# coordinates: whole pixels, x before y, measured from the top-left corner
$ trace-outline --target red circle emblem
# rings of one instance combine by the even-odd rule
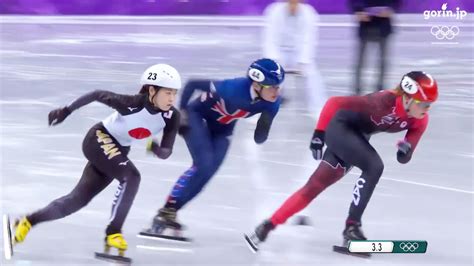
[[[147,128],[143,128],[139,127],[141,128],[136,128],[129,131],[128,133],[132,138],[139,139],[147,138],[147,137],[151,136],[151,134],[150,130],[146,129]]]

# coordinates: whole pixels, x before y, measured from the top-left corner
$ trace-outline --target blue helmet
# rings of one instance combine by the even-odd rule
[[[275,61],[271,59],[266,58],[262,58],[255,61],[251,64],[248,70],[248,74],[249,78],[256,82],[263,85],[270,86],[277,86],[281,84],[284,80],[285,76],[285,72],[282,66]]]

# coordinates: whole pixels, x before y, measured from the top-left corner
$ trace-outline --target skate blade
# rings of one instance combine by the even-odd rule
[[[160,240],[176,242],[189,243],[193,240],[191,239],[186,237],[175,235],[171,235],[160,233],[156,233],[149,229],[139,232],[138,236],[136,237],[147,239],[156,240]]]
[[[3,225],[3,244],[4,256],[6,260],[10,260],[12,258],[13,254],[13,240],[12,236],[11,225],[9,217],[7,214],[4,214],[2,223]]]
[[[334,245],[333,247],[333,251],[334,251],[341,254],[349,255],[362,258],[370,258],[371,256],[371,254],[369,253],[351,253],[347,247],[339,246]]]
[[[245,242],[246,240],[247,245],[251,252],[256,253],[257,253],[259,249],[257,244],[253,242],[247,234],[244,234]]]
[[[132,263],[132,259],[131,258],[117,255],[113,255],[105,253],[95,252],[95,258],[111,262],[125,264],[130,264]]]

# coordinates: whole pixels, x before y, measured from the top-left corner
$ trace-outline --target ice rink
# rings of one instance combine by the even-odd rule
[[[256,145],[253,140],[254,122],[241,120],[238,124],[228,156],[220,170],[203,192],[179,213],[179,219],[188,227],[187,235],[195,240],[189,244],[172,244],[137,238],[136,233],[148,226],[156,212],[161,207],[177,177],[191,165],[191,159],[183,140],[178,137],[173,155],[165,161],[146,155],[143,141],[133,146],[130,157],[142,174],[141,187],[123,230],[129,245],[127,253],[134,261],[134,265],[411,265],[474,265],[473,133],[474,112],[474,30],[471,20],[459,22],[460,33],[451,43],[439,42],[430,33],[431,26],[419,15],[398,16],[396,31],[391,40],[389,65],[385,87],[395,87],[403,74],[412,70],[422,70],[432,74],[438,81],[441,96],[430,112],[430,124],[410,163],[402,166],[396,160],[396,143],[404,134],[375,135],[371,141],[385,161],[385,170],[363,218],[363,229],[369,239],[406,240],[428,240],[427,254],[376,254],[367,260],[333,253],[330,246],[341,243],[344,223],[352,196],[352,189],[359,172],[356,168],[342,180],[325,191],[303,213],[311,218],[312,226],[296,226],[290,221],[273,232],[258,254],[250,253],[242,236],[272,214],[289,195],[304,184],[319,162],[314,161],[308,148],[315,120],[301,112],[302,95],[296,87],[299,81],[292,77],[288,78],[286,92],[291,101],[279,111],[266,144]],[[44,206],[54,199],[68,193],[78,181],[85,163],[81,148],[82,139],[91,126],[111,113],[111,109],[96,103],[82,108],[57,127],[47,127],[47,114],[51,109],[64,105],[91,90],[102,89],[131,94],[138,92],[141,72],[150,64],[169,63],[176,67],[186,79],[190,77],[226,78],[244,75],[249,64],[261,56],[259,19],[255,18],[210,18],[91,17],[20,17],[2,16],[0,20],[0,77],[1,211],[16,217]],[[3,259],[1,265],[106,265],[110,263],[94,259],[93,252],[102,250],[104,232],[117,183],[113,183],[84,209],[64,219],[38,225],[30,233],[25,243],[17,246],[14,258],[8,262]],[[317,62],[330,95],[347,95],[351,93],[356,42],[354,35],[355,28],[349,16],[321,16]],[[373,90],[376,75],[375,50],[370,54],[365,73],[366,93]]]

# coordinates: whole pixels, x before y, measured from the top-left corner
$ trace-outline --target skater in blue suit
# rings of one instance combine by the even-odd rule
[[[278,111],[281,100],[279,96],[280,86],[284,80],[285,74],[284,69],[276,62],[270,59],[263,58],[255,61],[251,64],[245,77],[215,81],[216,80],[189,80],[184,88],[180,104],[181,114],[181,122],[180,133],[184,138],[193,159],[193,164],[183,175],[179,177],[170,194],[164,206],[160,209],[155,217],[151,228],[140,233],[147,236],[164,236],[163,230],[168,228],[180,231],[181,226],[176,220],[177,212],[199,193],[217,171],[222,163],[228,150],[232,134],[238,119],[260,114],[254,134],[254,139],[257,144],[266,142],[272,122]],[[189,101],[195,91],[202,93],[195,100]]]

